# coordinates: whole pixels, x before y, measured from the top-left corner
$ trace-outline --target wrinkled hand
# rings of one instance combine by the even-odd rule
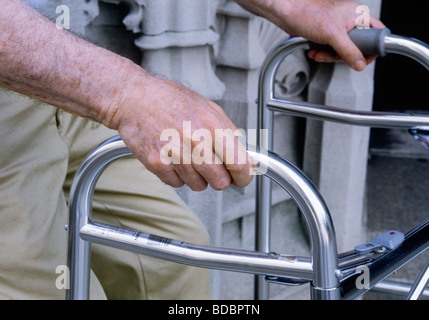
[[[138,159],[164,182],[174,187],[179,187],[186,184],[193,190],[204,190],[208,185],[217,190],[223,190],[232,184],[238,187],[243,187],[249,184],[252,179],[252,164],[248,158],[243,145],[239,143],[236,137],[232,146],[217,139],[216,130],[223,132],[233,132],[237,129],[219,106],[181,85],[167,80],[158,79],[144,72],[132,70],[130,78],[124,86],[117,103],[110,107],[103,123],[111,128],[117,129],[125,143]],[[356,70],[363,70],[375,57],[364,57],[348,36],[348,32],[355,27],[358,15],[355,9],[361,4],[343,0],[235,0],[243,7],[268,19],[293,36],[300,36],[317,43],[330,45],[339,54],[335,57],[327,52],[311,50],[308,55],[317,61],[337,61],[341,59]],[[193,135],[202,130],[206,133],[205,137],[211,142],[210,148],[198,149],[200,140]],[[204,153],[204,159],[212,160],[201,163],[188,159],[187,152],[192,154],[196,150]],[[371,16],[370,26],[377,28],[385,27],[380,21]],[[170,140],[164,140],[165,129],[177,133],[178,141],[172,135]],[[165,148],[168,144],[179,147],[168,149],[167,158],[178,161],[165,162]],[[244,150],[246,161],[238,161]],[[184,122],[191,125],[184,131]]]
[[[193,190],[199,191],[203,190],[209,185],[216,190],[224,190],[232,184],[238,187],[244,187],[252,181],[252,166],[248,158],[245,148],[232,133],[237,129],[219,106],[189,89],[175,82],[156,78],[144,73],[144,76],[136,77],[134,82],[130,79],[129,84],[122,94],[121,102],[111,119],[109,126],[117,129],[124,142],[138,159],[164,182],[174,187],[179,187],[186,184]],[[216,141],[216,130],[226,133],[230,133],[234,140],[234,145],[230,145],[222,141]],[[210,148],[198,150],[198,156],[203,153],[205,161],[189,161],[189,155],[201,144]],[[180,141],[165,138],[164,133],[175,132],[180,137]],[[169,143],[172,145],[177,144],[179,148],[168,148],[169,154],[162,154]],[[168,162],[165,158],[178,160]],[[246,159],[239,159],[239,153]],[[194,136],[200,132],[206,134]],[[186,145],[190,145],[190,150],[186,149]],[[184,129],[185,121],[188,128]]]
[[[336,0],[275,0],[268,6],[266,1],[260,0],[236,0],[236,2],[245,8],[270,20],[292,36],[300,36],[317,43],[331,46],[339,56],[335,56],[325,51],[309,50],[308,56],[320,62],[330,62],[342,60],[354,69],[360,71],[364,69],[366,65],[375,59],[375,57],[365,57],[349,38],[348,32],[355,27],[359,14],[355,11],[360,4],[352,1]],[[384,24],[370,14],[370,26],[376,28],[385,28]]]

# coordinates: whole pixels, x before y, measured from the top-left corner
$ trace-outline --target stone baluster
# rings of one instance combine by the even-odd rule
[[[218,34],[211,29],[211,0],[184,0],[180,1],[170,0],[126,0],[132,3],[132,12],[123,20],[130,30],[142,32],[140,36],[135,40],[135,45],[142,50],[143,54],[141,65],[147,70],[158,76],[164,77],[181,83],[210,99],[219,99],[223,96],[225,88],[221,81],[215,76],[210,55],[212,46],[219,38]]]

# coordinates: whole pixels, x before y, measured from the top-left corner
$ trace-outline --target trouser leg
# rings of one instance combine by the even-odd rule
[[[63,227],[68,222],[66,197],[63,193],[63,187],[67,192],[76,169],[87,153],[100,142],[116,133],[87,121],[71,116],[51,107],[13,93],[2,91],[0,95],[0,279],[0,299],[64,299],[65,291],[57,286],[57,267],[66,265],[67,247],[67,233]],[[206,231],[200,222],[188,209],[173,190],[163,184],[134,159],[125,159],[113,164],[100,179],[94,200],[94,217],[106,222],[163,236],[203,244],[208,242]],[[208,271],[142,256],[110,248],[93,245],[93,266],[109,298],[153,299],[210,298]],[[96,277],[91,276],[91,298],[105,298],[104,293]]]
[[[66,293],[62,287],[58,288],[57,283],[58,276],[57,267],[66,265],[67,249],[67,233],[64,228],[67,221],[67,207],[62,188],[66,176],[68,161],[68,153],[67,146],[57,132],[56,117],[56,109],[14,93],[0,89],[0,299],[64,299]],[[93,292],[100,292],[101,286],[95,286]]]
[[[125,158],[113,162],[100,177],[96,186],[93,205],[93,216],[94,220],[179,240],[202,244],[208,244],[208,235],[203,225],[183,202],[172,188],[166,185],[150,172],[136,158]],[[92,259],[91,266],[101,283],[109,299],[210,299],[210,275],[208,270],[183,265],[104,246],[92,245]],[[100,143],[118,133],[101,126],[95,126],[90,122],[63,113],[60,119],[60,131],[70,149],[70,160],[69,173],[64,186],[67,193],[73,177],[83,157]]]

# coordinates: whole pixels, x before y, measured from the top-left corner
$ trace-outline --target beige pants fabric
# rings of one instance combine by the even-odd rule
[[[95,123],[76,117],[56,108],[0,88],[0,299],[65,299],[65,289],[57,289],[56,282],[60,274],[56,272],[58,266],[66,265],[67,247],[67,233],[64,227],[68,220],[67,198],[74,175],[84,157],[101,142],[118,133]],[[95,220],[166,237],[199,244],[208,244],[208,236],[204,226],[187,207],[173,189],[164,184],[134,158],[124,158],[112,163],[101,176],[96,187],[93,206],[93,216]],[[98,245],[92,245],[90,298],[96,299],[210,299],[210,274],[208,270],[183,265]]]

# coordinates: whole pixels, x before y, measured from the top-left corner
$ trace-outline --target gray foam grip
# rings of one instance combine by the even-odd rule
[[[375,55],[384,56],[386,55],[385,46],[385,37],[390,34],[390,30],[386,28],[382,29],[377,29],[373,28],[367,29],[359,29],[355,28],[348,33],[351,39],[361,51],[365,55]]]
[[[382,29],[377,29],[373,28],[367,29],[359,29],[355,28],[350,31],[349,35],[351,39],[361,51],[365,56],[373,55],[384,56],[386,55],[385,46],[385,37],[390,34],[390,30],[386,28]],[[326,51],[335,54],[334,50],[330,47],[326,45],[321,45],[310,42],[310,48]]]

